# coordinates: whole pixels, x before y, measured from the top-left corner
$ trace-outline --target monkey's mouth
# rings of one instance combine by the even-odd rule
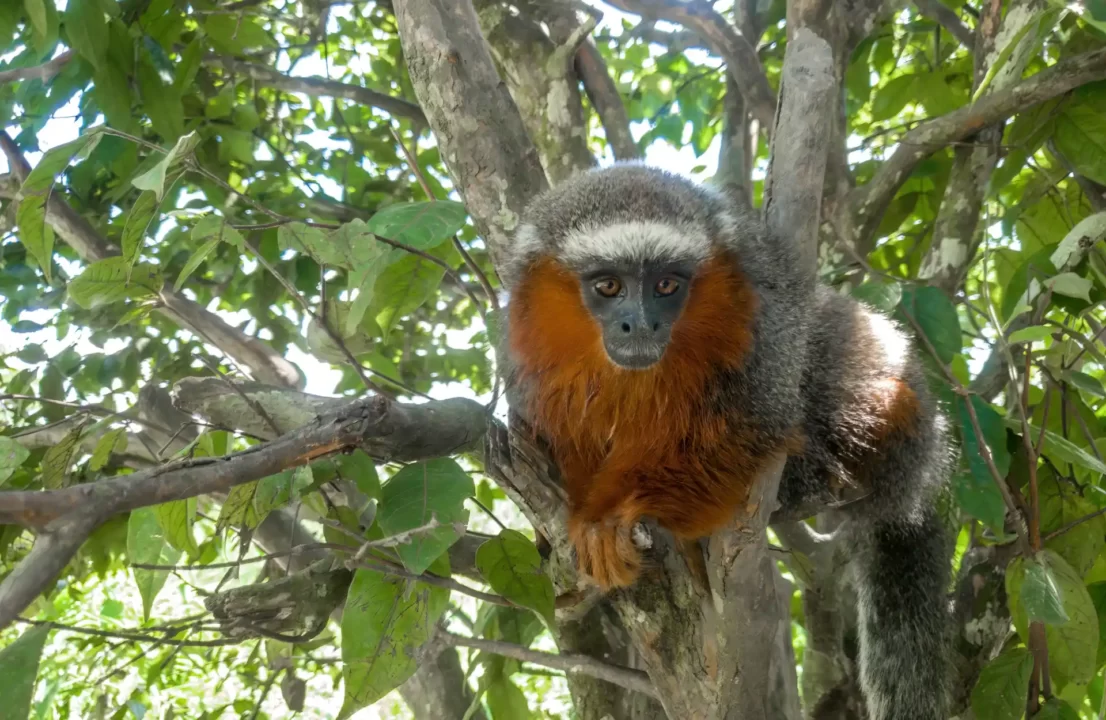
[[[665,352],[665,345],[657,343],[621,343],[617,344],[607,343],[605,347],[608,357],[616,366],[626,369],[635,370],[644,370],[658,363]]]

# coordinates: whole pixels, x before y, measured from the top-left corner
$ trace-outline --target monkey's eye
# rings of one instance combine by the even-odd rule
[[[675,280],[671,278],[664,278],[655,286],[655,291],[658,296],[668,296],[673,294],[679,290],[680,284]]]
[[[594,285],[594,290],[603,297],[612,298],[617,296],[621,291],[622,287],[620,282],[617,278],[611,277],[598,280]]]

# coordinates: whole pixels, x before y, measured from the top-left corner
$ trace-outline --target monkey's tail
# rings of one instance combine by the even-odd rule
[[[947,719],[950,641],[947,603],[950,539],[933,505],[906,514],[885,514],[856,523],[855,567],[857,579],[860,644],[860,683],[867,700],[870,720],[943,720]]]

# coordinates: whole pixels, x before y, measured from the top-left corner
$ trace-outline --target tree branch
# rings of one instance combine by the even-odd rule
[[[263,84],[268,87],[288,92],[302,93],[309,96],[325,96],[349,99],[363,105],[377,108],[397,117],[405,117],[424,127],[427,123],[426,117],[418,104],[361,86],[317,77],[298,77],[285,75],[269,67],[219,55],[206,55],[203,61],[205,65],[222,67],[229,72],[246,76]]]
[[[972,30],[962,23],[956,12],[946,6],[939,0],[915,0],[914,4],[922,14],[936,21],[953,35],[962,45],[970,50],[974,48],[975,42],[975,36]]]
[[[773,128],[777,102],[754,48],[746,38],[705,0],[692,0],[686,3],[679,0],[605,0],[610,4],[622,10],[649,18],[655,18],[682,25],[696,32],[707,42],[713,52],[724,59],[728,71],[736,81],[746,102],[749,112],[755,117],[766,132]]]
[[[57,74],[69,61],[73,55],[72,50],[64,52],[51,60],[37,66],[16,68],[0,71],[0,85],[30,79],[36,79],[46,83]]]
[[[1106,78],[1106,49],[1100,49],[1066,59],[1008,88],[986,95],[973,104],[921,124],[905,134],[891,157],[882,164],[872,180],[852,191],[850,201],[855,217],[858,245],[865,245],[871,242],[884,211],[901,185],[921,160],[950,143],[963,140],[987,126],[1027,108],[1065,93],[1084,84]]]
[[[444,632],[439,635],[442,642],[453,647],[468,647],[539,665],[573,673],[577,672],[601,679],[619,686],[654,697],[658,695],[647,674],[641,671],[608,664],[585,655],[576,655],[556,654],[533,650],[512,643],[460,636]]]
[[[500,268],[501,249],[511,243],[511,235],[528,200],[547,187],[545,174],[519,113],[498,74],[470,3],[453,0],[395,0],[394,5],[403,50],[414,88],[435,135],[440,152],[481,236],[486,240],[493,262]]]
[[[31,553],[0,584],[0,628],[5,627],[52,582],[90,532],[113,515],[135,509],[229,489],[332,454],[361,447],[374,456],[407,461],[450,455],[477,442],[485,429],[484,407],[465,398],[402,406],[378,395],[352,402],[270,442],[223,458],[183,459],[137,473],[52,491],[0,491],[0,522],[40,530]]]

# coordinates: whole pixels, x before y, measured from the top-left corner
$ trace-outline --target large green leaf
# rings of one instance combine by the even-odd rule
[[[463,227],[468,213],[463,204],[451,201],[425,201],[390,206],[374,214],[367,223],[367,229],[371,232],[419,250],[425,251],[435,247],[451,237]]]
[[[482,575],[493,590],[513,602],[536,611],[553,627],[554,621],[554,590],[551,579],[541,571],[541,558],[534,543],[517,531],[505,529],[497,537],[490,539],[481,545],[476,554],[476,564]]]
[[[173,147],[149,170],[133,179],[132,183],[136,188],[152,192],[157,202],[161,201],[167,189],[168,181],[173,175],[175,170],[189,158],[202,139],[197,133],[194,131],[178,138]]]
[[[128,520],[127,535],[127,557],[132,564],[158,565],[174,565],[179,559],[182,553],[167,542],[155,509],[150,506],[132,511]],[[144,620],[148,620],[153,603],[166,581],[169,571],[131,568],[142,599]]]
[[[1047,541],[1045,546],[1056,552],[1068,562],[1082,578],[1094,564],[1099,554],[1106,546],[1106,517],[1100,516],[1084,520],[1098,509],[1092,502],[1077,493],[1076,489],[1066,482],[1057,481],[1054,475],[1042,469],[1039,473],[1040,532],[1045,536],[1064,528],[1063,533]]]
[[[97,70],[101,69],[107,61],[108,39],[108,28],[101,0],[69,0],[64,16],[66,32],[70,45]]]
[[[239,526],[251,529],[256,528],[264,518],[258,512],[254,502],[260,480],[233,486],[223,503],[217,522],[217,528],[221,529],[230,526]]]
[[[977,434],[964,398],[957,397],[956,402],[964,446],[964,452],[970,468],[970,478],[961,474],[956,477],[955,486],[956,497],[965,511],[985,522],[998,532],[1002,532],[1006,508],[991,470],[980,451],[981,441]],[[980,427],[983,442],[989,450],[1000,477],[1005,477],[1010,465],[1010,455],[1006,447],[1006,432],[1002,416],[987,403],[977,396],[971,396],[970,400]]]
[[[377,521],[382,531],[389,536],[427,526],[435,518],[439,526],[426,531],[421,531],[397,549],[406,567],[413,573],[422,573],[460,537],[454,523],[464,526],[468,518],[463,502],[475,494],[475,486],[470,476],[453,459],[442,458],[407,465],[382,486]]]
[[[1057,118],[1055,132],[1053,137],[1057,148],[1079,173],[1101,184],[1106,184],[1106,116],[1095,106],[1086,102],[1075,102],[1067,105]]]
[[[1096,669],[1096,659],[1099,634],[1098,619],[1094,604],[1079,574],[1061,557],[1050,549],[1044,549],[1033,560],[1046,567],[1059,593],[1063,610],[1069,619],[1061,625],[1045,624],[1046,638],[1049,650],[1050,673],[1061,687],[1070,682],[1085,683],[1090,681]],[[1007,572],[1006,580],[1009,608],[1017,632],[1024,642],[1028,642],[1029,615],[1022,598],[1022,588],[1026,577],[1025,566],[1028,561],[1020,556],[1012,562]]]
[[[125,450],[128,444],[128,439],[125,428],[116,428],[105,433],[97,443],[89,463],[89,468],[94,471],[98,471],[104,468],[110,460],[112,454],[121,453]]]
[[[358,569],[349,590],[342,618],[342,650],[345,699],[339,718],[348,718],[356,710],[376,702],[411,677],[417,669],[416,652],[430,637],[449,600],[449,591],[411,580],[387,575],[373,570]],[[441,574],[448,574],[448,561],[443,557],[433,568]]]
[[[918,288],[907,288],[903,290],[899,311],[905,313],[913,318],[935,350],[942,362],[948,364],[962,349],[962,336],[956,310],[944,292],[936,288],[927,286]]]
[[[76,278],[69,283],[68,290],[69,295],[79,306],[89,309],[129,299],[134,300],[148,298],[158,294],[162,287],[162,280],[158,269],[154,266],[141,264],[131,267],[125,257],[115,256],[98,261],[90,265]]]
[[[1023,717],[1029,681],[1033,665],[1033,658],[1025,648],[1015,647],[1005,651],[983,668],[976,684],[971,693],[971,707],[976,717],[991,720],[1019,720]]]
[[[0,650],[0,697],[3,701],[0,705],[0,720],[25,720],[31,716],[31,706],[41,655],[50,630],[49,626],[37,626],[29,629],[8,646]]]
[[[1059,434],[1046,429],[1042,449],[1044,454],[1058,461],[1074,464],[1090,470],[1095,473],[1106,474],[1106,465],[1091,454],[1076,445]],[[1005,422],[1006,426],[1020,434],[1022,430],[1021,420],[1014,418],[1006,418]],[[1030,435],[1035,441],[1041,430],[1032,424],[1028,424]]]
[[[0,436],[0,486],[2,486],[23,463],[29,457],[30,451],[14,440],[10,438]]]
[[[43,475],[43,487],[51,490],[66,487],[69,483],[69,470],[80,447],[80,440],[86,423],[79,423],[74,427],[56,444],[48,449],[43,457],[42,463]]]
[[[158,201],[157,194],[151,190],[146,190],[140,194],[128,214],[122,237],[123,257],[132,265],[138,260],[144,243],[146,232],[158,209]]]
[[[165,541],[174,548],[191,556],[199,555],[199,549],[194,538],[193,531],[197,510],[196,498],[189,498],[160,504],[153,507],[157,520],[162,530]]]

